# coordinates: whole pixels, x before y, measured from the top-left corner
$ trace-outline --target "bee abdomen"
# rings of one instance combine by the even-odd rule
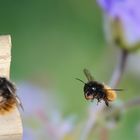
[[[114,101],[117,97],[117,95],[115,91],[110,88],[110,87],[105,85],[104,88],[105,86],[106,96],[109,102],[110,101]]]
[[[12,109],[13,111],[16,106],[16,101],[15,100],[11,98],[12,99],[10,99],[1,105],[0,106],[0,115],[3,115],[8,113],[12,111]]]

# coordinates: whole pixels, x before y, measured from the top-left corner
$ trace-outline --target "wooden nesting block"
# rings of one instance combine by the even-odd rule
[[[7,113],[3,115],[0,114],[0,140],[22,140],[22,134],[23,130],[22,128],[22,124],[19,112],[16,106],[15,109],[9,113]],[[6,35],[4,36],[0,36],[0,76],[7,77],[5,78],[9,79],[10,71],[11,54],[11,39],[10,35]]]

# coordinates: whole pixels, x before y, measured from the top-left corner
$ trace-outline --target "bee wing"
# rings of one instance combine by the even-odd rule
[[[111,90],[118,91],[124,91],[124,89],[113,89]]]
[[[88,69],[84,69],[83,71],[88,81],[94,81],[94,79],[92,75],[91,74]]]
[[[7,82],[7,87],[10,92],[15,99],[16,101],[17,106],[20,106],[22,110],[24,110],[23,106],[19,98],[16,94],[16,88],[14,84],[9,82],[8,84]]]
[[[16,88],[14,84],[9,81],[7,81],[6,85],[7,83],[7,87],[10,93],[15,96],[16,94]]]
[[[18,96],[16,96],[16,104],[21,107],[21,108],[24,112],[24,108],[21,101],[20,100]]]

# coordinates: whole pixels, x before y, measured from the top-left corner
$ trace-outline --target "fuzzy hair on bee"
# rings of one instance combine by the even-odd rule
[[[84,95],[86,100],[89,100],[94,101],[92,100],[97,99],[97,103],[101,102],[102,99],[105,102],[106,106],[109,106],[109,102],[114,101],[117,97],[116,91],[122,91],[122,89],[113,89],[106,85],[98,82],[94,80],[93,76],[90,73],[87,69],[84,69],[84,73],[88,81],[86,84],[84,81],[83,81],[77,78],[76,79],[83,83],[84,83],[84,89],[83,87],[84,93]]]
[[[0,115],[1,115],[11,112],[16,106],[20,106],[23,110],[23,107],[16,93],[16,88],[14,84],[6,78],[4,77],[0,77]]]

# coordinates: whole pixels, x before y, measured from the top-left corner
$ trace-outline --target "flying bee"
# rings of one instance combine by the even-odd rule
[[[102,101],[100,100],[103,100],[105,102],[106,106],[109,106],[109,102],[112,101],[114,101],[115,100],[117,96],[116,91],[122,91],[122,89],[113,89],[106,85],[98,82],[94,80],[93,76],[90,73],[87,69],[84,69],[84,73],[88,81],[86,84],[84,81],[83,81],[77,78],[76,79],[82,82],[83,84],[84,82],[84,89],[83,87],[84,93],[84,95],[87,101],[88,100],[94,101],[92,100],[97,99],[97,103]]]
[[[17,95],[16,94],[16,88],[14,84],[12,82],[8,80],[4,77],[0,77],[0,114],[4,114],[9,112],[13,110],[15,107],[20,105],[23,110],[23,107]]]

